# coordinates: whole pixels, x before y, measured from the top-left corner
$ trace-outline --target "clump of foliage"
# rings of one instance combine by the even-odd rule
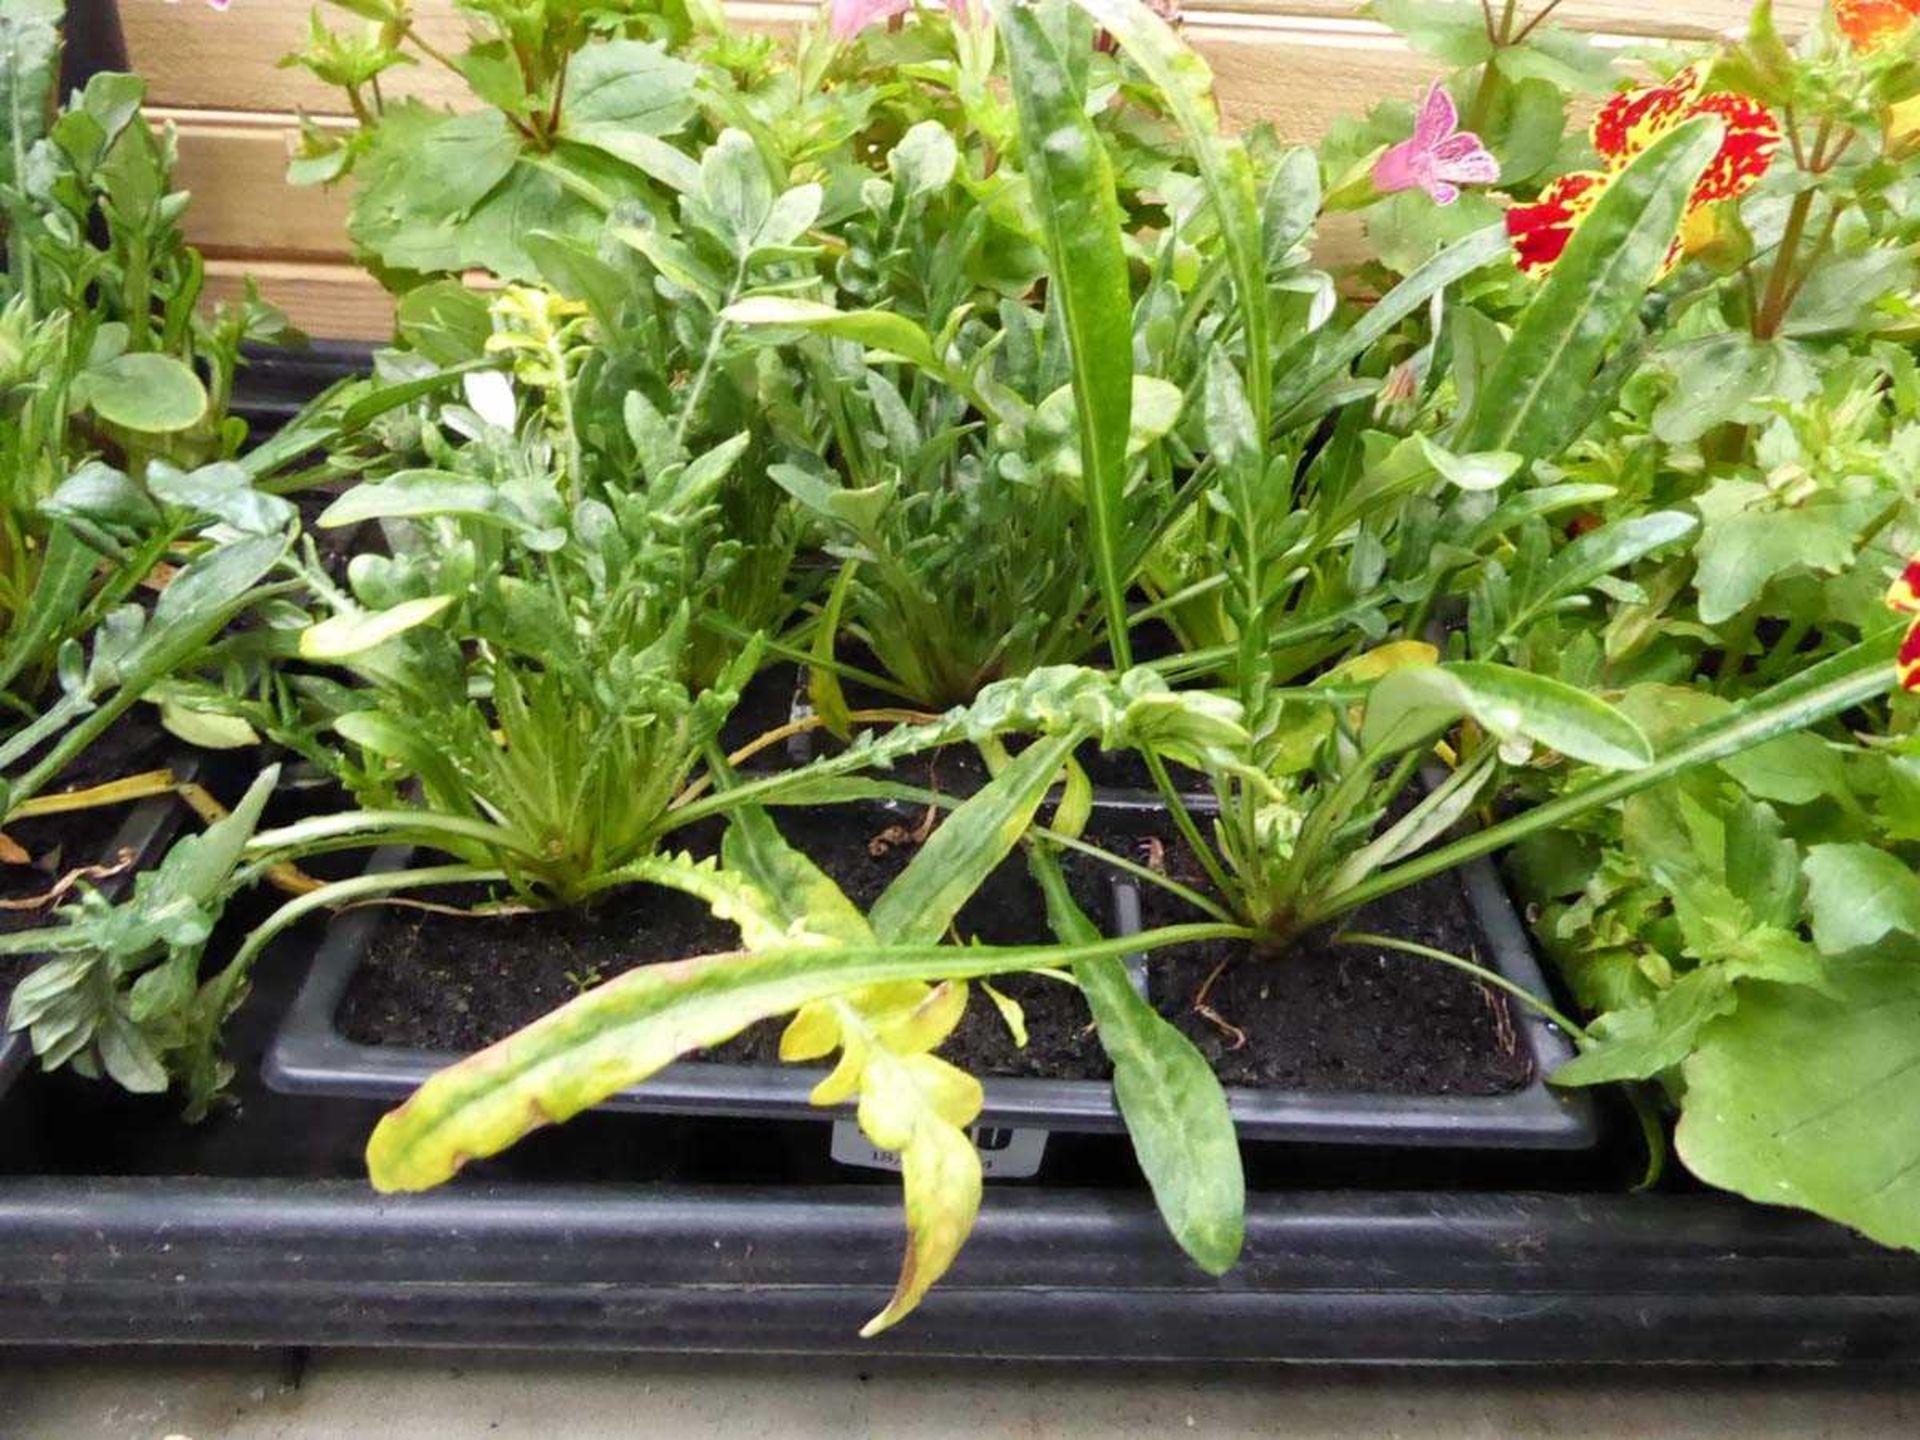
[[[1883,1140],[1886,1107],[1919,1033],[1912,706],[1897,684],[1920,677],[1920,571],[1909,481],[1920,439],[1913,346],[1914,38],[1847,6],[1790,49],[1761,4],[1744,40],[1624,86],[1606,53],[1511,7],[1380,0],[1375,13],[1456,70],[1414,107],[1385,104],[1309,151],[1223,130],[1204,66],[1140,0],[1037,0],[861,28],[904,7],[844,3],[787,47],[731,33],[707,6],[465,0],[468,43],[443,52],[390,0],[345,0],[363,35],[315,26],[298,63],[343,90],[358,126],[306,132],[294,178],[353,185],[351,235],[397,299],[398,349],[246,459],[202,411],[158,432],[129,425],[96,379],[61,414],[105,454],[34,506],[116,558],[121,597],[178,538],[177,511],[216,538],[156,604],[150,626],[213,595],[272,600],[266,625],[212,639],[234,608],[197,608],[162,694],[178,711],[282,745],[344,786],[355,806],[260,831],[267,782],[117,906],[83,898],[14,1010],[44,1055],[208,1104],[224,1080],[217,1032],[270,938],[324,907],[463,883],[524,908],[577,905],[636,882],[680,888],[740,930],[737,950],[624,974],[431,1082],[378,1126],[367,1153],[376,1185],[419,1189],[759,1021],[788,1015],[784,1060],[838,1059],[814,1093],[902,1159],[910,1253],[877,1331],[905,1316],[954,1259],[980,1206],[979,1082],[938,1055],[977,980],[1035,968],[1072,979],[1086,997],[1142,1167],[1175,1239],[1212,1274],[1239,1256],[1245,1191],[1226,1095],[1198,1048],[1129,986],[1121,956],[1202,939],[1242,942],[1253,965],[1374,900],[1481,856],[1503,855],[1590,1026],[1554,1014],[1582,1045],[1558,1083],[1655,1082],[1680,1110],[1679,1153],[1706,1179],[1920,1244],[1916,1156]],[[1192,906],[1193,921],[1110,940],[1075,905],[1058,862],[1088,820],[1087,744],[1136,750],[1206,879],[1192,887],[1115,858]],[[779,806],[916,799],[949,813],[866,914],[779,833]],[[171,307],[195,282],[168,269],[143,300],[91,281],[43,314],[92,317],[86,365],[153,356],[215,406],[232,371]],[[202,946],[227,895],[306,856],[399,843],[428,859],[306,888],[202,978]],[[955,944],[950,922],[993,869],[1021,853],[1048,903],[1052,943]],[[722,727],[769,656],[805,666],[814,713],[739,744]],[[378,535],[335,573],[254,481],[281,465],[284,484],[341,481],[317,528]],[[989,779],[960,802],[887,775],[903,757],[958,743],[978,750]],[[160,653],[108,610],[90,662],[154,694]],[[1358,211],[1372,244],[1344,294],[1312,255],[1316,222]],[[455,71],[479,107],[454,114],[384,92],[413,63]],[[779,739],[823,727],[844,747],[782,770],[751,768]],[[165,147],[128,112],[129,160],[86,163],[117,216],[121,168]],[[119,88],[97,82],[74,112],[106,136]],[[95,703],[75,662],[61,712],[51,734]],[[1366,936],[1507,987],[1466,957]],[[856,710],[848,679],[902,702]],[[1566,116],[1602,96],[1585,139]]]

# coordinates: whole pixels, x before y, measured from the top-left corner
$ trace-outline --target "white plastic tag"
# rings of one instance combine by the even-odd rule
[[[969,1131],[980,1154],[983,1174],[988,1178],[1029,1178],[1037,1174],[1045,1151],[1048,1135],[1045,1130],[976,1126]],[[874,1146],[852,1121],[836,1121],[831,1128],[830,1159],[843,1164],[898,1173],[901,1167],[897,1154]]]

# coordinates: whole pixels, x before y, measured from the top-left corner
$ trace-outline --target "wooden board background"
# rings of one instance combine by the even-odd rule
[[[193,192],[187,231],[209,258],[210,289],[217,295],[234,294],[248,274],[310,334],[338,338],[381,338],[387,334],[391,311],[383,292],[352,267],[345,235],[346,192],[289,187],[282,180],[289,135],[301,110],[324,122],[341,111],[338,95],[299,70],[277,69],[276,60],[303,42],[310,0],[242,0],[226,12],[164,0],[120,0],[131,65],[149,81],[152,113],[177,127],[181,184]],[[1359,0],[1199,0],[1186,6],[1186,35],[1214,68],[1223,108],[1235,123],[1267,118],[1289,139],[1314,141],[1336,117],[1391,95],[1413,96],[1439,68],[1360,15]],[[1745,0],[1696,0],[1685,8],[1650,0],[1564,0],[1557,13],[1562,22],[1627,44],[1646,39],[1699,40],[1740,25]],[[453,103],[463,95],[456,79],[433,65],[389,72],[388,92]],[[750,0],[728,8],[746,23],[778,29],[805,20],[811,6]],[[450,0],[418,0],[421,30],[431,41],[456,44],[464,28]],[[1805,24],[1821,0],[1776,0],[1776,17],[1789,32]],[[360,22],[334,11],[330,19],[343,28]]]

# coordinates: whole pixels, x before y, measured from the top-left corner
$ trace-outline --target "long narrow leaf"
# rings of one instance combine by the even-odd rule
[[[1073,970],[1091,1010],[1100,1040],[1114,1066],[1113,1088],[1139,1162],[1169,1232],[1207,1274],[1221,1275],[1237,1261],[1244,1241],[1245,1183],[1236,1134],[1225,1092],[1200,1050],[1132,987],[1122,958],[1104,954],[1079,959]],[[1054,854],[1040,849],[1032,857],[1032,869],[1045,894],[1052,926],[1062,943],[1085,945],[1098,941],[1100,935],[1071,896]]]
[[[854,946],[829,951],[812,944],[703,957],[637,968],[601,985],[517,1033],[430,1078],[409,1100],[381,1120],[368,1143],[367,1158],[372,1182],[383,1191],[422,1190],[448,1180],[469,1160],[499,1153],[536,1127],[564,1120],[655,1073],[682,1053],[720,1043],[761,1019],[789,1013],[808,1003],[888,982],[973,979],[1130,953],[1145,943],[1177,944],[1246,934],[1239,927],[1196,923],[1084,946]]]
[[[1131,663],[1121,538],[1132,393],[1131,295],[1122,240],[1122,220],[1107,152],[1086,114],[1081,93],[1039,18],[1025,6],[1004,3],[998,11],[1020,126],[1023,161],[1051,261],[1048,300],[1060,310],[1068,337],[1089,526],[1116,667],[1123,669]]]
[[[1404,279],[1370,308],[1362,318],[1322,349],[1314,348],[1315,337],[1307,337],[1282,363],[1293,362],[1297,367],[1284,376],[1276,410],[1278,427],[1286,428],[1316,417],[1301,413],[1301,407],[1324,386],[1345,373],[1347,367],[1377,341],[1448,286],[1509,253],[1510,244],[1504,225],[1493,225],[1474,232],[1448,246]]]
[[[959,910],[1025,834],[1061,767],[1082,737],[1079,731],[1070,731],[1041,740],[1016,757],[1000,774],[946,818],[907,867],[874,902],[869,917],[874,934],[884,941],[907,944],[937,941]]]
[[[99,558],[67,524],[55,524],[48,535],[42,562],[32,593],[0,660],[0,690],[11,684],[16,677],[59,639],[84,605]]]
[[[1258,196],[1246,151],[1238,141],[1223,135],[1210,72],[1203,59],[1181,40],[1169,24],[1140,0],[1075,0],[1149,78],[1164,98],[1196,159],[1224,240],[1240,306],[1247,354],[1247,385],[1259,435],[1265,436],[1272,395],[1268,292]]]
[[[1572,437],[1571,426],[1590,409],[1590,392],[1607,351],[1627,327],[1656,277],[1679,226],[1690,192],[1720,143],[1721,124],[1711,116],[1686,122],[1650,147],[1611,183],[1575,232],[1547,280],[1521,316],[1504,351],[1479,388],[1476,406],[1463,424],[1455,449],[1464,453],[1509,450],[1531,460],[1550,454]]]
[[[1594,809],[1626,798],[1697,767],[1723,760],[1781,735],[1807,728],[1885,694],[1897,684],[1891,632],[1863,642],[1817,666],[1817,680],[1795,679],[1742,706],[1723,721],[1705,728],[1645,766],[1616,772],[1568,792],[1557,799],[1397,865],[1315,906],[1308,922],[1321,921],[1515,843],[1526,836],[1564,826]]]

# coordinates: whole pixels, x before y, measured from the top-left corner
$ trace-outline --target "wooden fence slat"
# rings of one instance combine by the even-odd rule
[[[304,44],[311,0],[244,0],[226,12],[213,12],[191,1],[120,0],[131,63],[149,80],[153,104],[181,108],[334,114],[343,109],[339,95],[301,70],[276,70],[277,58]],[[1700,40],[1740,25],[1748,8],[1747,0],[1697,0],[1682,8],[1650,0],[1565,0],[1555,18],[1580,28],[1636,36]],[[1193,4],[1186,7],[1191,29],[1311,37],[1345,27],[1382,35],[1380,28],[1358,20],[1362,0],[1238,0],[1232,4]],[[430,62],[389,73],[385,81],[391,94],[412,94],[448,104],[463,99],[466,90],[458,78]],[[465,28],[451,0],[418,0],[420,31],[440,47],[457,46]],[[806,22],[813,6],[759,0],[728,7],[744,24],[778,29]],[[1784,30],[1795,33],[1817,13],[1821,0],[1779,0],[1775,16]],[[362,23],[338,10],[326,9],[325,18],[338,29]],[[1346,97],[1349,105],[1365,101],[1373,92],[1366,87]],[[1523,12],[1537,8],[1542,0],[1523,0]],[[1246,103],[1229,93],[1229,105]]]

